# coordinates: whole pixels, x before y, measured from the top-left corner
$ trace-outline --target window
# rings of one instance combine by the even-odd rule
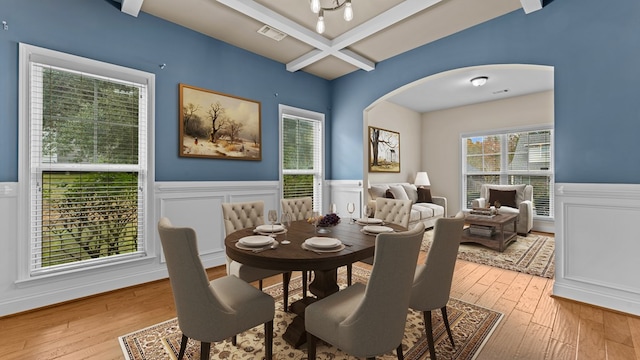
[[[30,276],[101,264],[145,255],[145,222],[148,169],[148,124],[152,122],[150,114],[150,94],[153,90],[153,75],[20,43],[21,125],[21,183],[29,184],[27,199],[30,208],[27,223],[30,242],[28,272]]]
[[[281,130],[281,185],[283,198],[292,198],[312,196],[313,200],[313,210],[322,212],[324,172],[323,148],[324,138],[323,127],[324,115],[280,105]]]
[[[463,153],[464,195],[463,201],[467,208],[471,208],[471,201],[480,196],[480,186],[485,183],[494,184],[529,184],[533,186],[533,197],[534,215],[538,217],[548,217],[553,218],[553,188],[554,178],[552,162],[553,156],[553,133],[552,129],[547,128],[528,131],[519,131],[489,134],[471,135],[463,135],[462,140]]]

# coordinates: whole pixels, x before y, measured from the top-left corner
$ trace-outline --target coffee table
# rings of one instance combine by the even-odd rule
[[[517,234],[517,224],[518,214],[498,214],[491,217],[482,215],[465,214],[465,223],[469,224],[469,227],[465,228],[462,236],[461,243],[478,243],[496,250],[502,253],[510,243],[516,240]],[[475,225],[487,228],[492,228],[495,230],[489,235],[485,236],[471,233],[471,227]],[[510,226],[513,226],[513,231],[510,230]]]

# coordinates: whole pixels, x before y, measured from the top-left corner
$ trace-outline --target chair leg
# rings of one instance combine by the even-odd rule
[[[402,343],[398,346],[398,347],[396,351],[397,352],[397,356],[398,360],[402,360],[404,359]]]
[[[273,347],[273,321],[270,321],[264,324],[265,338],[265,358],[266,360],[270,360],[272,359]]]
[[[261,278],[259,281],[259,289],[262,290],[263,288],[263,281]]]
[[[366,360],[374,360],[377,358],[373,357],[367,357]]]
[[[178,358],[178,360],[181,360],[183,357],[184,356],[188,340],[188,338],[187,336],[183,334],[181,340],[180,348]]]
[[[200,359],[209,359],[210,349],[211,344],[208,342],[201,342],[201,350]]]
[[[426,329],[425,330],[428,342],[428,344],[430,355],[430,359],[432,360],[436,360],[435,348],[434,343],[432,324],[431,315],[431,311],[424,311],[423,314]]]
[[[447,313],[446,304],[445,306],[441,308],[443,319],[446,329],[447,332],[452,345],[455,348],[454,340],[452,334],[450,327],[448,318]]]
[[[283,306],[284,312],[288,312],[288,303],[289,285],[291,277],[291,272],[284,272],[282,276],[283,278]]]
[[[312,334],[308,332],[306,334],[308,355],[307,356],[308,360],[316,360],[316,344],[317,338]]]
[[[347,271],[347,285],[350,286],[352,285],[352,264],[348,264],[346,265]]]
[[[231,339],[232,344],[233,346],[237,346],[237,335],[233,335]]]

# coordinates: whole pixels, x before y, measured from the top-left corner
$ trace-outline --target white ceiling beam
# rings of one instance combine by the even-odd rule
[[[284,32],[288,35],[324,51],[330,47],[330,41],[324,37],[306,28],[301,26],[297,23],[251,0],[216,0],[219,2],[237,11],[257,20],[273,27],[280,31]]]
[[[543,6],[542,0],[520,0],[522,7],[526,14],[540,10],[544,7]]]
[[[350,30],[334,39],[331,43],[331,48],[332,52],[327,51],[323,52],[317,52],[313,51],[287,64],[288,71],[296,71],[302,69],[301,64],[318,61],[326,56],[333,55],[366,71],[372,71],[376,64],[350,51],[346,50],[338,52],[337,51],[345,48],[367,37],[417,13],[440,2],[442,0],[407,0]],[[361,59],[353,63],[352,60],[360,58]],[[302,59],[306,61],[298,61]]]
[[[362,24],[339,36],[332,41],[269,9],[251,0],[216,0],[231,8],[281,31],[316,48],[308,53],[286,64],[286,69],[291,72],[300,70],[328,56],[334,56],[352,65],[367,71],[375,70],[375,63],[345,48],[373,34],[421,11],[440,2],[442,0],[407,0]]]
[[[142,4],[144,0],[122,0],[121,7],[121,12],[123,12],[132,16],[137,17],[141,9]]]

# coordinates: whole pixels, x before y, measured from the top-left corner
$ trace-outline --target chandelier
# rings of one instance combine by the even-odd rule
[[[325,11],[335,11],[340,9],[344,7],[343,17],[345,21],[351,21],[353,18],[353,11],[352,7],[351,0],[334,0],[334,7],[323,7],[321,4],[321,0],[311,0],[311,5],[310,5],[312,13],[318,14],[318,20],[316,25],[316,29],[317,33],[321,34],[325,31],[324,14]]]

